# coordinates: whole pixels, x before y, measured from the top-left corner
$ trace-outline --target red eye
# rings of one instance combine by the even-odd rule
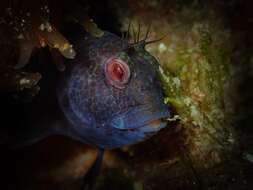
[[[122,89],[124,88],[126,83],[129,81],[130,75],[130,70],[128,66],[123,60],[116,58],[112,58],[108,60],[105,67],[105,71],[106,77],[109,83],[110,84],[117,88]]]

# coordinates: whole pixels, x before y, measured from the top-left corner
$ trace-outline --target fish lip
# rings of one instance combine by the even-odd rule
[[[162,127],[161,128],[162,128],[168,123],[164,120],[169,117],[170,117],[170,113],[167,107],[168,106],[163,106],[159,105],[154,112],[151,107],[145,106],[141,106],[135,107],[135,108],[117,115],[110,121],[110,125],[114,128],[122,130],[131,130],[150,127],[151,128],[153,128],[149,126],[152,122],[159,121],[160,121]],[[153,129],[156,130],[156,127]],[[160,127],[157,127],[158,130]]]
[[[143,125],[136,128],[137,129],[148,130],[150,132],[154,132],[158,131],[163,128],[167,126],[168,121],[164,119],[168,118],[166,117],[162,117],[160,118],[148,121]],[[156,122],[158,121],[160,123],[155,126],[151,126],[152,124],[150,123]]]
[[[155,126],[150,126],[150,122],[143,126],[142,126],[139,128],[138,129],[146,134],[152,135],[157,132],[166,127],[168,123],[169,122],[162,119],[164,118],[159,119],[162,121],[158,124],[160,125],[158,125],[154,127]],[[148,135],[147,137],[149,137]]]

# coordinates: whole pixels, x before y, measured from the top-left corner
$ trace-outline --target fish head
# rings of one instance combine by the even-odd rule
[[[145,43],[141,42],[135,44],[131,44],[127,41],[109,32],[104,32],[103,36],[98,38],[85,34],[79,36],[75,42],[73,42],[77,55],[75,59],[69,61],[67,70],[63,74],[58,94],[59,103],[66,118],[75,129],[80,137],[87,143],[103,148],[111,149],[133,144],[142,141],[165,127],[167,123],[164,119],[170,117],[170,111],[163,101],[163,94],[161,85],[158,77],[159,63],[152,55],[145,50]]]

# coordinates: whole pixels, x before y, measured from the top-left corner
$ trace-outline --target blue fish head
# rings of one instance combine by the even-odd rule
[[[145,50],[145,43],[141,42],[134,44],[129,44],[126,40],[106,31],[102,37],[95,37],[84,32],[76,37],[72,42],[77,53],[76,59],[69,61],[67,70],[63,73],[58,90],[58,97],[60,106],[65,116],[80,138],[86,143],[102,148],[112,149],[137,143],[156,133],[167,125],[164,119],[169,117],[170,113],[168,108],[163,102],[163,92],[158,77],[158,69],[159,65],[156,59]]]

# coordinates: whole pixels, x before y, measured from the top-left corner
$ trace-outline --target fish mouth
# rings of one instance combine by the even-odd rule
[[[147,125],[152,128],[156,129],[160,127],[162,124],[166,123],[167,125],[167,120],[166,122],[165,118],[160,118],[162,119],[158,119],[150,121]]]
[[[166,105],[159,105],[159,106],[147,107],[149,106],[136,107],[126,112],[120,114],[116,116],[111,120],[110,125],[114,128],[116,128],[122,130],[133,130],[138,129],[143,130],[148,132],[157,131],[166,126],[167,124],[166,118],[170,117],[170,113]]]
[[[138,128],[141,131],[145,133],[150,133],[152,134],[159,131],[160,130],[166,127],[168,122],[166,119],[167,118],[162,118],[158,119],[152,120],[148,122],[144,125]]]

